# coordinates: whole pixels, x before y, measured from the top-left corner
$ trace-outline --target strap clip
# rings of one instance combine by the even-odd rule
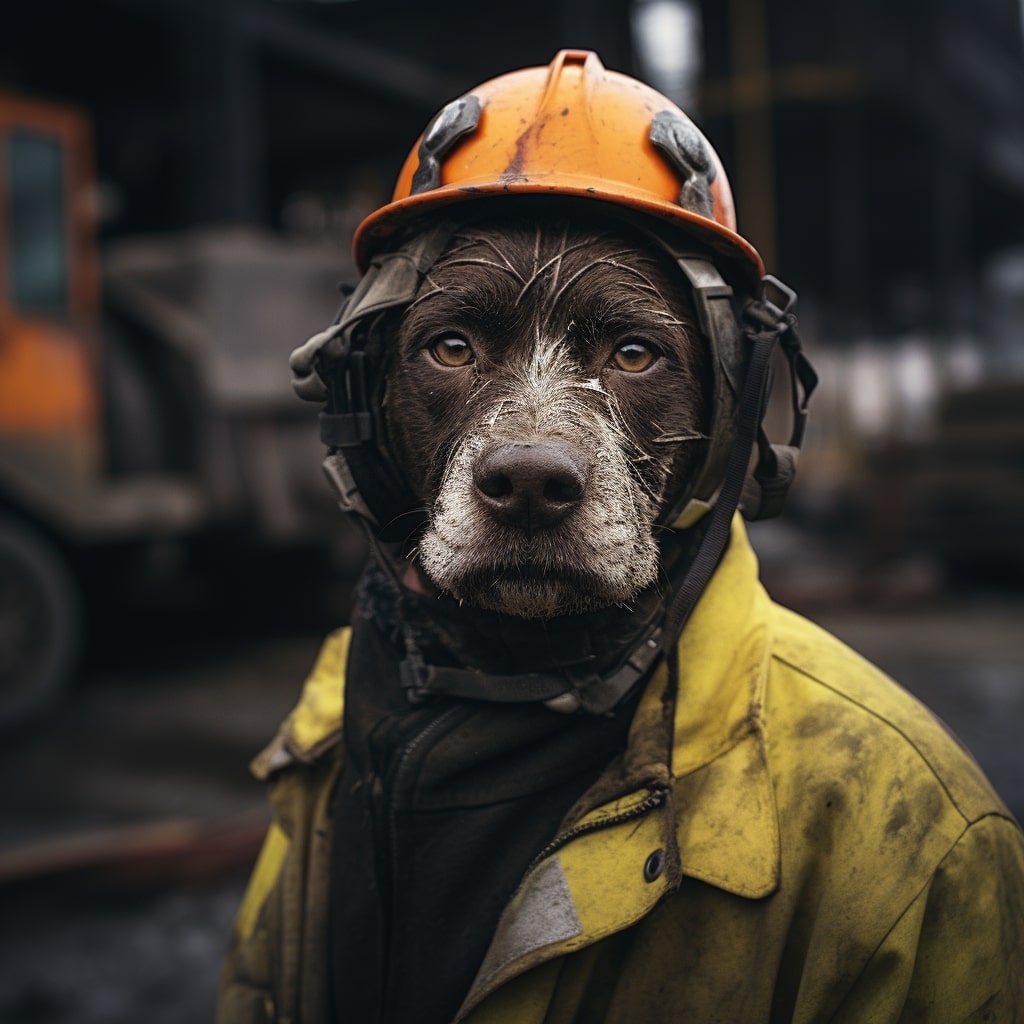
[[[784,321],[794,310],[797,300],[797,293],[782,281],[773,275],[767,274],[762,279],[763,287],[763,301],[771,314],[778,321]],[[781,307],[779,301],[783,302]]]

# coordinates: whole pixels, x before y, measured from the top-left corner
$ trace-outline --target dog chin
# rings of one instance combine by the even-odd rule
[[[543,579],[500,573],[490,578],[468,581],[457,588],[456,596],[469,606],[527,619],[548,619],[565,615],[578,614],[621,603],[633,594],[601,593],[594,581],[571,580],[548,577]]]
[[[586,613],[626,603],[654,580],[656,573],[643,571],[612,576],[578,570],[531,567],[478,566],[470,570],[438,572],[439,567],[428,558],[420,563],[425,574],[440,591],[470,607],[528,619],[548,619],[560,616]]]

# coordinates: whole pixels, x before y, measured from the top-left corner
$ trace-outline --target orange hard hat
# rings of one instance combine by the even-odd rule
[[[731,189],[717,154],[691,120],[665,96],[629,76],[605,69],[595,52],[562,49],[548,66],[527,68],[496,77],[448,104],[434,117],[404,163],[391,202],[370,214],[357,228],[353,243],[357,266],[364,272],[374,254],[387,246],[389,239],[416,219],[448,205],[508,194],[549,194],[597,200],[648,215],[703,242],[760,281],[765,269],[756,250],[737,233]]]

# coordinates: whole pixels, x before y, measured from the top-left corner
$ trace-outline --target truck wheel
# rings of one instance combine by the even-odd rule
[[[54,705],[68,686],[79,655],[81,636],[81,609],[77,589],[59,551],[39,533],[19,520],[0,514],[0,729],[21,724]]]

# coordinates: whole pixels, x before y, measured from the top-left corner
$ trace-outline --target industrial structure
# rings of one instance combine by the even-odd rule
[[[320,486],[314,422],[287,395],[286,353],[331,316],[335,283],[352,275],[346,239],[366,211],[380,205],[425,116],[483,79],[515,66],[545,63],[563,46],[595,48],[607,66],[645,76],[687,105],[732,172],[740,226],[775,271],[799,288],[806,335],[819,340],[824,382],[795,511],[806,522],[859,523],[859,540],[883,555],[916,544],[959,572],[1024,567],[1018,524],[1024,512],[1024,336],[1024,50],[1020,7],[1012,0],[821,5],[810,0],[527,0],[504,12],[457,0],[438,6],[398,0],[93,0],[21,6],[0,43],[3,304],[0,327],[0,717],[17,717],[57,693],[73,667],[84,593],[102,601],[112,551],[214,535],[254,547],[322,541],[332,531],[312,490]]]

